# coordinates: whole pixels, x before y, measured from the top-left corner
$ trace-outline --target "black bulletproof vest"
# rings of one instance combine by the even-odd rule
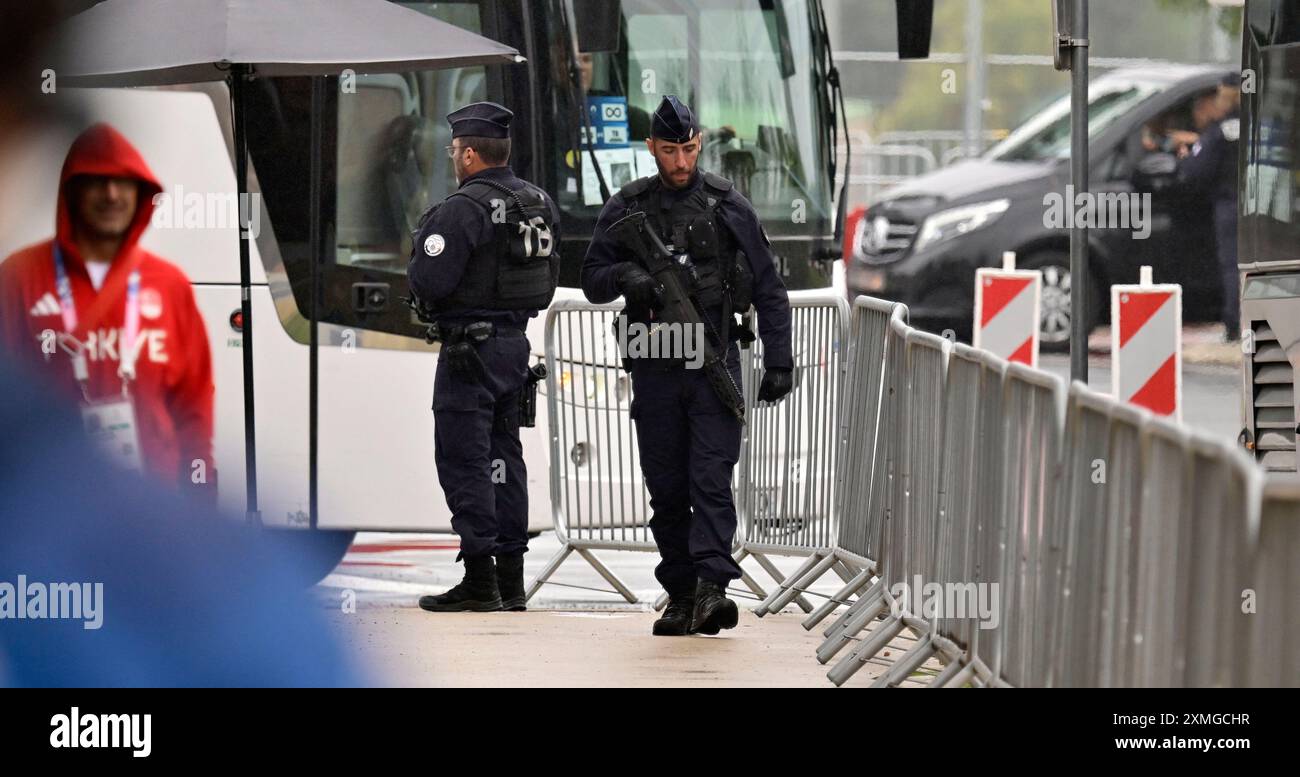
[[[655,176],[639,179],[624,186],[621,191],[628,212],[642,211],[647,214],[649,224],[672,252],[688,254],[696,269],[695,275],[690,281],[700,306],[708,310],[720,306],[726,293],[731,295],[731,311],[742,312],[750,306],[750,276],[747,263],[739,253],[734,237],[719,215],[719,205],[732,187],[729,180],[704,171],[702,185],[667,209],[663,209],[661,181]]]
[[[474,248],[470,255],[463,275],[454,292],[437,303],[438,310],[443,312],[465,309],[508,310],[542,310],[550,304],[558,283],[560,264],[559,248],[554,239],[556,225],[550,206],[541,190],[526,182],[517,190],[491,179],[475,179],[448,197],[465,196],[479,204],[494,223],[492,239]]]

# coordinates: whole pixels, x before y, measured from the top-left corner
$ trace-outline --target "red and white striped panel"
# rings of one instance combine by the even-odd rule
[[[1170,415],[1181,421],[1181,325],[1181,286],[1174,284],[1112,286],[1112,391],[1117,399],[1139,405],[1161,415]]]
[[[1037,367],[1041,284],[1041,272],[1037,270],[1014,270],[979,268],[976,273],[975,312],[972,346],[990,351],[1006,360]]]

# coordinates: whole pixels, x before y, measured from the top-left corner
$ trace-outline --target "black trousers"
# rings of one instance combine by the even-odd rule
[[[720,401],[702,370],[676,366],[665,369],[661,364],[634,361],[630,361],[633,392],[631,415],[636,426],[640,463],[650,497],[651,529],[661,556],[655,577],[670,594],[693,592],[697,577],[724,585],[742,575],[731,554],[738,518],[731,488],[732,474],[739,455],[742,425]],[[733,356],[729,366],[736,384],[740,385],[739,363]]]
[[[439,480],[452,514],[452,528],[460,537],[462,554],[470,558],[521,553],[527,550],[528,507],[527,478],[519,432],[519,398],[527,378],[530,347],[526,337],[495,336],[476,347],[486,371],[482,382],[467,382],[454,376],[444,360],[439,358],[436,371],[433,406],[435,426],[435,458]]]

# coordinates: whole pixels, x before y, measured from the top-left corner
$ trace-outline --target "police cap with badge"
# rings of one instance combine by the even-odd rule
[[[509,138],[509,126],[514,114],[503,106],[490,102],[477,102],[465,106],[450,113],[446,117],[452,129],[452,137],[481,137],[503,139]]]
[[[652,116],[651,137],[673,143],[686,143],[696,138],[701,133],[695,114],[673,94],[664,97]]]

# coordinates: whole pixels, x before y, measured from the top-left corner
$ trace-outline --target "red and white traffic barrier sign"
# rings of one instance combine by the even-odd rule
[[[1041,272],[1037,270],[1015,270],[1015,253],[1006,251],[1003,256],[1003,269],[979,268],[976,272],[976,280],[973,340],[973,347],[987,350],[1004,359],[1036,367],[1038,362],[1040,301],[1041,295]]]
[[[1181,309],[1182,286],[1175,284],[1152,284],[1150,267],[1142,266],[1139,285],[1116,285],[1111,287],[1112,343],[1112,391],[1117,399],[1139,405],[1161,415],[1170,415],[1181,421],[1182,398]]]

